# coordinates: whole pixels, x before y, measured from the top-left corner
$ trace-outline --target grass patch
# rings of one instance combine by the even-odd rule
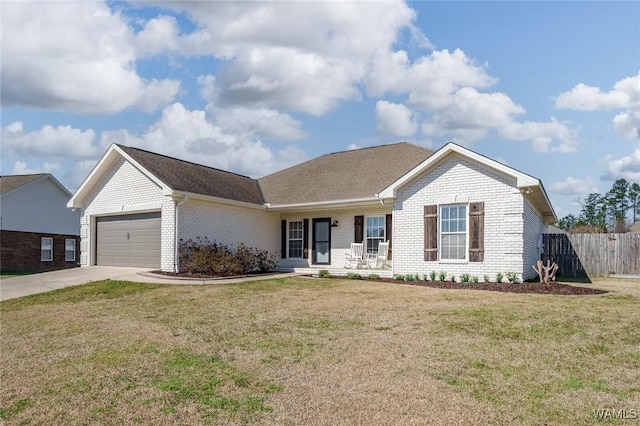
[[[315,280],[292,278],[228,285],[198,286],[165,286],[113,281],[104,281],[0,303],[4,390],[0,394],[0,419],[12,424],[159,424],[421,424],[425,418],[448,418],[452,407],[465,414],[466,424],[592,424],[592,410],[608,400],[620,407],[637,407],[640,396],[638,384],[640,299],[632,293],[615,293],[599,297],[565,297],[434,289],[346,279]],[[615,292],[617,283],[606,284]]]

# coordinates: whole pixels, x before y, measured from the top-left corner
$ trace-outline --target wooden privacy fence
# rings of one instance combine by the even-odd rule
[[[540,258],[546,264],[547,260],[555,261],[559,266],[558,275],[579,277],[587,276],[591,277],[606,276],[613,274],[640,275],[640,233],[634,232],[630,233],[592,234],[542,234],[543,251]]]

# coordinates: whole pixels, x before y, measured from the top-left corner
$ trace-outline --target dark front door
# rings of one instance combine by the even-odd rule
[[[313,220],[313,247],[312,264],[330,264],[330,239],[331,235],[330,218],[318,218]]]

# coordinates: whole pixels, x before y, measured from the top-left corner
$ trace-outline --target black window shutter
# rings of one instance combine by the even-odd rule
[[[389,244],[388,259],[388,260],[392,260],[392,214],[387,214],[385,218],[385,232],[386,238]]]
[[[484,258],[484,202],[477,202],[469,204],[469,262],[483,262]]]
[[[285,220],[281,220],[281,257],[282,259],[286,258],[287,250],[287,221]]]
[[[309,242],[308,238],[309,234],[309,219],[303,219],[303,257],[304,259],[308,259],[309,249],[308,250]]]
[[[354,219],[354,242],[357,243],[362,243],[363,241],[363,232],[364,220],[364,216],[360,215],[361,216],[355,216]]]
[[[424,261],[437,261],[438,253],[438,244],[437,221],[437,205],[428,205],[424,207]]]

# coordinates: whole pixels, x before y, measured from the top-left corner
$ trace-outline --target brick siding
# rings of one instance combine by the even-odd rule
[[[76,267],[79,265],[80,245],[80,238],[76,235],[66,235],[42,233],[36,233],[2,230],[0,233],[0,270],[4,272],[36,272],[63,269]],[[53,261],[41,261],[41,237],[49,237],[53,238]],[[76,243],[76,261],[65,261],[65,239],[74,239]]]
[[[393,272],[401,274],[424,274],[433,271],[453,274],[457,277],[464,273],[477,276],[481,279],[487,274],[492,281],[498,272],[516,272],[520,280],[529,275],[525,268],[525,256],[528,263],[534,256],[531,245],[534,235],[542,228],[540,216],[528,204],[527,230],[525,230],[525,204],[524,197],[516,186],[515,179],[495,173],[490,169],[457,155],[451,155],[446,157],[427,172],[402,189],[395,204],[393,221],[394,249]],[[484,262],[452,261],[424,261],[424,239],[423,209],[424,205],[466,204],[472,202],[484,202]],[[527,237],[527,243],[525,248],[525,231]]]

